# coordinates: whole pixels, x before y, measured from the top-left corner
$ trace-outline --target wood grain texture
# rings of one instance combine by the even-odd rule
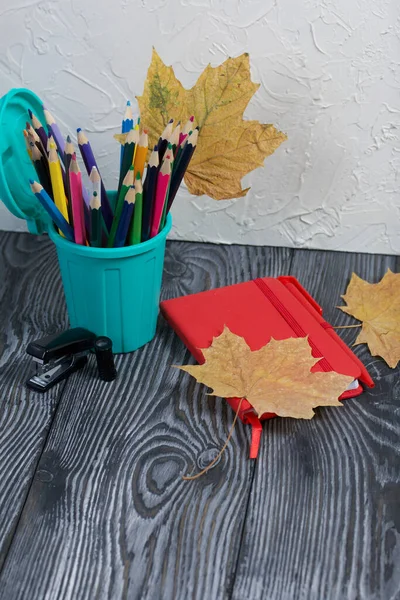
[[[56,387],[44,396],[28,390],[24,384],[31,374],[32,366],[24,351],[28,342],[49,332],[65,328],[66,317],[61,285],[55,262],[55,253],[50,242],[46,239],[24,234],[0,233],[0,313],[1,317],[0,360],[0,569],[5,558],[21,511],[60,396],[62,385]]]
[[[193,482],[182,482],[181,475],[204,467],[221,448],[233,419],[233,412],[224,400],[207,397],[204,388],[169,365],[186,363],[189,356],[184,346],[161,318],[156,337],[149,345],[133,354],[118,358],[119,379],[111,384],[100,383],[95,376],[94,367],[75,374],[68,380],[1,576],[0,597],[9,600],[18,598],[81,599],[218,599],[227,597],[233,583],[246,509],[255,465],[248,458],[250,428],[239,424],[224,456],[207,475]],[[170,242],[167,249],[163,294],[165,298],[247,280],[256,276],[277,275],[289,270],[292,251],[284,249],[234,247]]]
[[[262,447],[257,463],[232,597],[236,600],[247,598],[254,600],[394,600],[400,597],[400,445],[400,394],[399,369],[390,369],[381,359],[370,356],[366,346],[358,346],[354,350],[367,366],[376,383],[376,387],[357,398],[345,401],[343,408],[319,408],[314,420],[274,419],[264,423]],[[378,281],[389,267],[399,270],[398,258],[387,257],[296,250],[291,271],[323,307],[325,318],[333,324],[348,324],[357,322],[334,307],[341,303],[340,294],[344,293],[352,271],[372,282]],[[340,334],[349,345],[355,340],[357,330],[342,330]]]

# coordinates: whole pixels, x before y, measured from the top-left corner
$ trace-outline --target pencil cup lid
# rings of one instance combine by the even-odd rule
[[[29,179],[37,179],[36,173],[27,152],[23,131],[26,127],[26,121],[29,120],[28,109],[32,110],[42,123],[45,123],[41,100],[30,90],[22,88],[11,90],[0,99],[0,199],[14,215],[27,221],[29,232],[39,234],[47,231],[50,220],[46,212],[30,189]]]

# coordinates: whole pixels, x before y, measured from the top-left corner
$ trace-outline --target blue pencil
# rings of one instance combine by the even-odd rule
[[[124,246],[128,231],[131,221],[135,203],[135,190],[134,186],[130,186],[125,198],[119,222],[114,242],[114,247],[120,247]]]
[[[66,220],[53,201],[41,185],[37,182],[30,179],[29,181],[31,186],[32,191],[45,209],[49,214],[51,218],[59,230],[64,234],[65,238],[74,243],[74,232],[72,228]]]
[[[58,125],[55,120],[53,116],[44,105],[43,108],[46,122],[48,127],[49,133],[54,139],[57,147],[57,149],[61,159],[64,164],[64,159],[65,141]]]
[[[126,106],[126,109],[124,117],[122,121],[121,134],[128,133],[132,128],[133,130],[134,123],[131,105],[131,103],[128,99]],[[122,165],[123,152],[124,148],[122,144],[121,146],[120,157],[120,164]]]

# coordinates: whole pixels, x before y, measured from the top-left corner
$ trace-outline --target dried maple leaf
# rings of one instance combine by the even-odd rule
[[[245,398],[252,405],[259,416],[265,413],[274,413],[278,416],[311,419],[314,415],[313,407],[321,406],[341,406],[338,398],[353,381],[353,377],[332,372],[311,372],[311,368],[321,359],[312,357],[311,348],[306,338],[290,338],[279,341],[271,339],[269,343],[257,351],[251,351],[245,340],[225,327],[223,333],[214,339],[210,347],[202,350],[205,360],[204,365],[184,366],[178,367],[194,376],[198,382],[205,384],[213,389],[212,395],[228,398],[234,397]]]
[[[245,174],[262,165],[265,158],[274,152],[286,138],[285,134],[278,131],[273,125],[243,120],[242,115],[247,105],[259,86],[251,81],[249,59],[248,53],[235,58],[229,58],[221,65],[215,68],[208,65],[192,89],[186,90],[175,76],[172,67],[167,67],[154,49],[142,96],[137,97],[142,122],[149,130],[150,147],[157,142],[160,134],[170,118],[184,122],[191,115],[195,115],[195,121],[200,128],[197,147],[185,176],[185,181],[191,193],[197,195],[206,194],[217,200],[235,198],[244,196],[250,188],[242,189],[241,180]]]
[[[353,273],[345,294],[341,296],[346,303],[347,307],[337,307],[344,311],[362,322],[362,329],[354,344],[366,343],[372,355],[382,357],[391,368],[395,368],[400,360],[400,273],[395,274],[389,269],[379,283],[372,284],[362,279]]]

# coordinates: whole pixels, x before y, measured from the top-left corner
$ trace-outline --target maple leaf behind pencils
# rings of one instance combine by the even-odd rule
[[[313,358],[307,338],[290,338],[279,341],[271,339],[269,343],[257,351],[252,351],[242,337],[235,335],[225,326],[223,333],[214,339],[210,347],[202,350],[205,360],[203,365],[190,365],[178,367],[194,376],[198,382],[203,383],[213,389],[212,395],[228,398],[236,397],[245,398],[255,409],[259,417],[265,413],[274,413],[278,416],[311,419],[314,415],[313,407],[321,406],[342,406],[338,399],[353,381],[353,377],[332,372],[311,372],[310,370],[320,359]]]
[[[286,138],[285,134],[278,131],[273,125],[243,120],[243,113],[259,85],[251,82],[249,57],[247,53],[235,58],[229,58],[221,65],[215,68],[208,65],[204,70],[193,88],[186,90],[175,76],[173,69],[165,65],[154,48],[152,58],[146,79],[142,96],[137,97],[142,122],[149,131],[150,147],[155,144],[169,119],[185,122],[191,114],[195,116],[195,122],[200,128],[197,147],[185,176],[185,181],[190,192],[196,195],[206,194],[217,200],[235,198],[244,196],[250,188],[242,189],[241,180],[245,174],[262,165],[265,158],[274,152]]]
[[[400,273],[394,274],[389,268],[382,280],[374,285],[362,279],[353,273],[345,294],[341,296],[346,303],[347,307],[338,307],[344,312],[362,321],[362,329],[356,340],[355,344],[366,343],[372,355],[382,357],[391,368],[395,368],[400,360]]]

